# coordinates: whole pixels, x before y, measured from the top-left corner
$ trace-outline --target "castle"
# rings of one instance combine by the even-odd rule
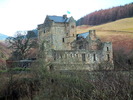
[[[113,65],[112,42],[101,42],[101,41],[96,35],[96,34],[95,30],[89,30],[89,32],[78,34],[76,32],[76,23],[73,17],[69,17],[68,19],[67,15],[62,15],[64,16],[46,16],[46,18],[43,24],[38,25],[39,41],[40,49],[43,45],[44,51],[46,56],[45,61],[49,61],[52,62],[52,67],[49,68],[55,68],[54,69],[58,68],[63,69],[68,69],[67,65],[68,66],[75,66],[78,68],[84,69],[91,70],[99,69],[100,65],[101,64],[106,62],[107,63]]]

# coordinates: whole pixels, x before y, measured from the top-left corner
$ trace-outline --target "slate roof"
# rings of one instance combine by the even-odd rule
[[[78,34],[78,37],[81,37],[86,38],[89,34],[89,32],[85,32],[85,33]]]
[[[53,22],[61,23],[68,22],[70,18],[63,18],[63,16],[48,16],[49,19],[55,21]]]

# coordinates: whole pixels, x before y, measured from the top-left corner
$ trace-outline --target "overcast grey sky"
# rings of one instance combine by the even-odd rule
[[[46,16],[47,15],[57,15],[62,16],[62,15],[67,13],[67,11],[70,11],[72,13],[67,15],[69,16],[73,16],[76,20],[85,15],[97,10],[109,8],[121,5],[127,4],[133,2],[132,0],[65,0],[67,1],[63,0],[0,0],[0,33],[8,35],[14,35],[16,31],[21,30],[31,30],[37,28],[37,25],[43,23]]]

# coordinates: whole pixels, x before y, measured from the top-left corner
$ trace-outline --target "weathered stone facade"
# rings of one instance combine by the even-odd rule
[[[107,63],[113,65],[112,42],[101,42],[99,38],[96,35],[95,30],[90,30],[90,31],[86,33],[82,33],[78,35],[76,32],[76,24],[74,19],[72,18],[74,17],[67,18],[66,14],[62,16],[47,16],[43,24],[39,25],[38,24],[39,40],[40,46],[42,46],[44,47],[44,51],[46,55],[46,61],[50,61],[52,62],[55,69],[59,67],[60,65],[60,69],[68,69],[68,67],[63,67],[66,66],[76,66],[81,69],[86,69],[91,70],[98,69],[100,65],[101,64],[106,62],[107,65]],[[43,42],[43,46],[42,44]]]

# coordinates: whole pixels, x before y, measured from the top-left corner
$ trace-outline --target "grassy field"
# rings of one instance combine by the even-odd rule
[[[111,41],[113,44],[113,48],[116,49],[126,49],[124,50],[129,51],[133,49],[133,17],[131,18],[127,18],[123,19],[108,23],[100,25],[94,26],[85,26],[87,25],[79,26],[77,28],[77,32],[78,34],[89,31],[89,30],[94,29],[96,30],[96,33],[101,40],[104,41]]]

